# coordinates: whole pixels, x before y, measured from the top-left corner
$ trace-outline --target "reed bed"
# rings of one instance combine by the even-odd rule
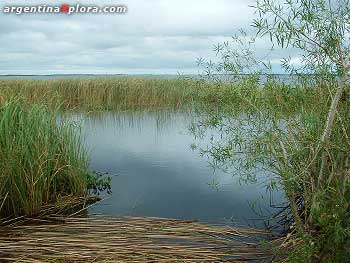
[[[88,165],[87,153],[82,146],[77,128],[72,124],[57,121],[57,114],[43,105],[27,105],[24,99],[12,99],[0,106],[0,217],[27,215],[34,215],[39,213],[43,207],[57,202],[66,196],[85,196],[87,191]]]
[[[254,110],[258,107],[264,109],[273,107],[273,110],[280,112],[296,112],[306,107],[319,103],[319,99],[326,98],[323,94],[328,93],[326,89],[289,86],[275,82],[267,82],[263,87],[256,83],[247,82],[225,83],[208,82],[182,78],[169,79],[153,78],[119,77],[104,78],[64,79],[37,80],[23,79],[0,79],[0,104],[15,96],[21,95],[30,103],[36,103],[48,105],[55,105],[59,102],[67,109],[76,109],[88,111],[105,110],[162,109],[166,108],[175,109],[191,106],[201,106],[201,109],[208,109],[208,106],[241,110]]]
[[[225,226],[212,226],[196,222],[156,218],[123,217],[119,218],[108,218],[95,216],[88,218],[52,218],[46,223],[34,221],[4,229],[0,233],[0,262],[21,262],[26,263],[49,262],[72,262],[76,263],[85,262],[155,262],[244,262],[260,260],[270,257],[270,251],[262,246],[258,241],[258,237],[263,239],[268,237],[267,233],[259,230],[236,228]]]
[[[30,102],[49,104],[59,101],[63,101],[66,108],[81,108],[89,110],[123,109],[126,108],[130,109],[148,107],[148,108],[169,107],[179,107],[193,98],[193,86],[196,83],[183,79],[146,79],[118,77],[114,78],[96,78],[74,79],[34,80],[0,80],[0,94],[3,99],[19,94],[23,96]]]

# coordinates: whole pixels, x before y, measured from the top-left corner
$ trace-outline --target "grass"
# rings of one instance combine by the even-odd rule
[[[172,79],[148,79],[126,78],[90,78],[85,79],[68,79],[46,80],[0,80],[0,93],[3,99],[10,97],[16,94],[20,94],[26,98],[29,102],[33,102],[49,104],[59,101],[64,101],[64,106],[68,109],[78,108],[88,110],[129,109],[141,108],[178,107],[188,102],[193,98],[192,82],[186,80]]]
[[[82,146],[76,127],[68,123],[58,123],[57,114],[45,106],[35,104],[29,105],[22,99],[13,98],[3,104],[0,109],[0,216],[36,215],[46,205],[53,203],[66,196],[84,196],[87,190],[88,160],[86,152]]]
[[[211,83],[183,78],[173,79],[115,77],[110,78],[63,79],[45,80],[33,80],[21,79],[17,80],[5,79],[0,80],[0,103],[18,94],[22,95],[30,103],[37,103],[51,106],[63,101],[63,107],[70,110],[75,109],[89,111],[108,110],[161,109],[167,108],[177,109],[195,105],[205,109],[209,106],[224,108],[235,109],[240,111],[251,110],[255,107],[268,108],[273,105],[275,111],[284,112],[297,112],[301,109],[315,104],[320,99],[326,96],[314,96],[317,94],[324,93],[326,89],[312,89],[305,87],[291,87],[271,81],[265,84],[264,89],[255,83],[248,81],[240,83]]]

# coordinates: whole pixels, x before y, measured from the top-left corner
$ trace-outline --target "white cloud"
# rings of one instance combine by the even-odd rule
[[[179,72],[188,73],[197,73],[196,58],[213,56],[212,45],[229,39],[240,27],[251,31],[250,26],[253,16],[253,9],[249,7],[255,0],[180,0],[176,1],[164,0],[127,0],[121,1],[103,0],[79,1],[80,4],[108,5],[125,4],[128,8],[128,12],[123,15],[112,15],[90,14],[77,15],[55,14],[50,15],[38,14],[23,14],[19,16],[0,13],[0,74],[39,74],[62,73],[175,73]],[[58,5],[68,1],[36,0],[16,0],[16,5],[23,4],[27,5],[36,4]],[[266,40],[262,42],[261,50],[270,47]],[[14,0],[9,0],[5,3],[0,4],[1,8],[7,4],[14,4]],[[76,2],[69,1],[70,5]]]

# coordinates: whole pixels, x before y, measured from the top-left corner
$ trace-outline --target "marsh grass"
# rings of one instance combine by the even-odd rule
[[[66,108],[71,109],[76,108],[88,110],[131,109],[147,107],[149,108],[168,107],[178,107],[193,97],[192,88],[193,83],[186,80],[170,79],[149,79],[127,78],[103,78],[69,79],[45,80],[4,80],[0,81],[1,97],[6,98],[18,94],[23,96],[30,102],[49,104],[59,101],[63,101]]]
[[[57,111],[52,111],[45,106],[36,104],[28,105],[24,99],[12,98],[0,107],[0,216],[34,215],[40,212],[42,207],[55,202],[65,196],[84,196],[87,190],[88,162],[86,152],[82,146],[77,128],[73,124],[57,121]]]
[[[295,87],[282,84],[272,81],[267,82],[261,87],[257,82],[245,81],[237,83],[216,83],[183,78],[171,79],[124,77],[108,78],[62,79],[40,80],[19,79],[15,80],[6,79],[0,80],[0,103],[3,103],[13,96],[21,95],[30,103],[44,104],[53,107],[59,102],[63,102],[63,107],[69,110],[76,109],[88,111],[151,109],[180,109],[194,106],[206,110],[212,110],[212,108],[219,107],[223,110],[225,109],[243,111],[256,110],[256,108],[272,109],[277,112],[295,113],[318,102],[320,98],[324,98],[325,89],[321,88]]]

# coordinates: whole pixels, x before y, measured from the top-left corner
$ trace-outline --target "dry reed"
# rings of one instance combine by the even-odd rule
[[[26,263],[49,262],[72,262],[76,263],[85,262],[190,262],[243,262],[259,260],[270,257],[270,252],[259,243],[258,238],[267,238],[267,233],[259,230],[236,228],[225,226],[213,226],[195,222],[156,218],[123,217],[118,218],[94,217],[86,218],[51,218],[49,222],[39,224],[35,221],[15,226],[3,228],[0,234],[0,262],[21,262]]]

